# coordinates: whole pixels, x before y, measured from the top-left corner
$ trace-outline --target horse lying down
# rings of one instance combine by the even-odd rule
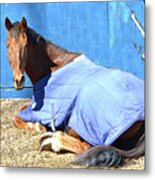
[[[63,49],[46,40],[41,36],[27,26],[26,18],[19,22],[12,24],[7,17],[5,23],[8,33],[7,43],[11,46],[12,39],[17,39],[13,43],[20,44],[20,48],[24,53],[18,57],[12,56],[12,52],[18,50],[12,47],[13,51],[8,51],[9,58],[14,75],[14,84],[16,89],[22,89],[24,84],[23,79],[23,72],[26,71],[33,85],[33,90],[32,103],[27,107],[23,107],[15,118],[14,123],[17,127],[39,131],[41,127],[46,127],[47,132],[41,135],[40,140],[40,150],[51,150],[58,153],[66,151],[72,152],[78,154],[77,159],[72,163],[77,164],[91,166],[118,166],[123,165],[124,157],[133,158],[144,154],[144,138],[145,134],[144,125],[144,82],[132,74],[119,70],[110,69],[96,65],[84,55],[77,53],[73,53]],[[14,58],[22,64],[18,68],[14,65]],[[36,66],[41,68],[37,70]],[[37,65],[32,67],[33,64]]]

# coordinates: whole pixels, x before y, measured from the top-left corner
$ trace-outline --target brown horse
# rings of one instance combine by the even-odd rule
[[[31,81],[33,85],[39,80],[43,77],[50,73],[55,71],[68,63],[72,62],[75,58],[81,55],[80,53],[76,53],[70,52],[44,39],[43,37],[27,26],[27,22],[25,18],[22,18],[21,22],[16,22],[12,24],[8,18],[5,19],[5,25],[8,31],[7,44],[9,61],[13,71],[14,81],[14,86],[18,91],[24,87],[24,71],[26,72]],[[40,141],[41,146],[41,150],[46,148],[49,144],[51,149],[56,152],[65,151],[69,151],[78,154],[82,154],[75,163],[80,164],[110,166],[119,166],[122,162],[122,157],[135,157],[144,154],[144,122],[139,120],[134,124],[113,143],[112,146],[106,146],[108,147],[100,146],[93,147],[89,143],[84,141],[74,130],[70,128],[67,134],[62,131],[52,132],[47,132],[41,136]],[[35,123],[27,123],[25,122],[17,116],[16,116],[13,122],[16,127],[26,129],[38,131],[43,128],[41,124]],[[123,143],[125,147],[132,143],[133,147],[130,149],[121,148]],[[27,107],[22,107],[21,110],[25,108]]]

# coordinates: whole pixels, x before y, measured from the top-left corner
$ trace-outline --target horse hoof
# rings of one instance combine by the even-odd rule
[[[63,138],[62,138],[64,134],[65,133],[60,132],[62,131],[58,131],[56,132],[47,132],[45,133],[40,137],[39,142],[41,146],[40,147],[40,151],[45,150],[52,150],[53,152],[57,152],[57,153],[65,149],[63,143]]]
[[[39,143],[42,144],[45,139],[50,138],[52,137],[53,133],[54,132],[45,132],[45,133],[41,135],[39,139]]]
[[[51,139],[53,138],[49,137],[45,139],[44,139],[41,144],[40,149],[40,151],[47,150],[52,150],[52,143]]]

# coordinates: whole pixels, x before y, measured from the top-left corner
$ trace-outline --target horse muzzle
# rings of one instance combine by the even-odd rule
[[[14,80],[14,87],[16,90],[20,90],[23,89],[25,81],[25,78],[23,74],[21,77],[21,78],[16,79],[18,78],[14,78],[13,82]]]

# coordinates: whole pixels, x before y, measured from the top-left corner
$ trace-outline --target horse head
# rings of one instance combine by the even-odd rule
[[[5,20],[5,25],[8,32],[6,44],[8,49],[8,56],[9,62],[13,71],[13,75],[14,87],[19,90],[23,88],[25,79],[24,76],[24,71],[26,64],[28,60],[28,46],[27,29],[27,23],[25,18],[23,17],[20,23],[18,22],[17,22],[13,24],[11,22],[7,17]]]

